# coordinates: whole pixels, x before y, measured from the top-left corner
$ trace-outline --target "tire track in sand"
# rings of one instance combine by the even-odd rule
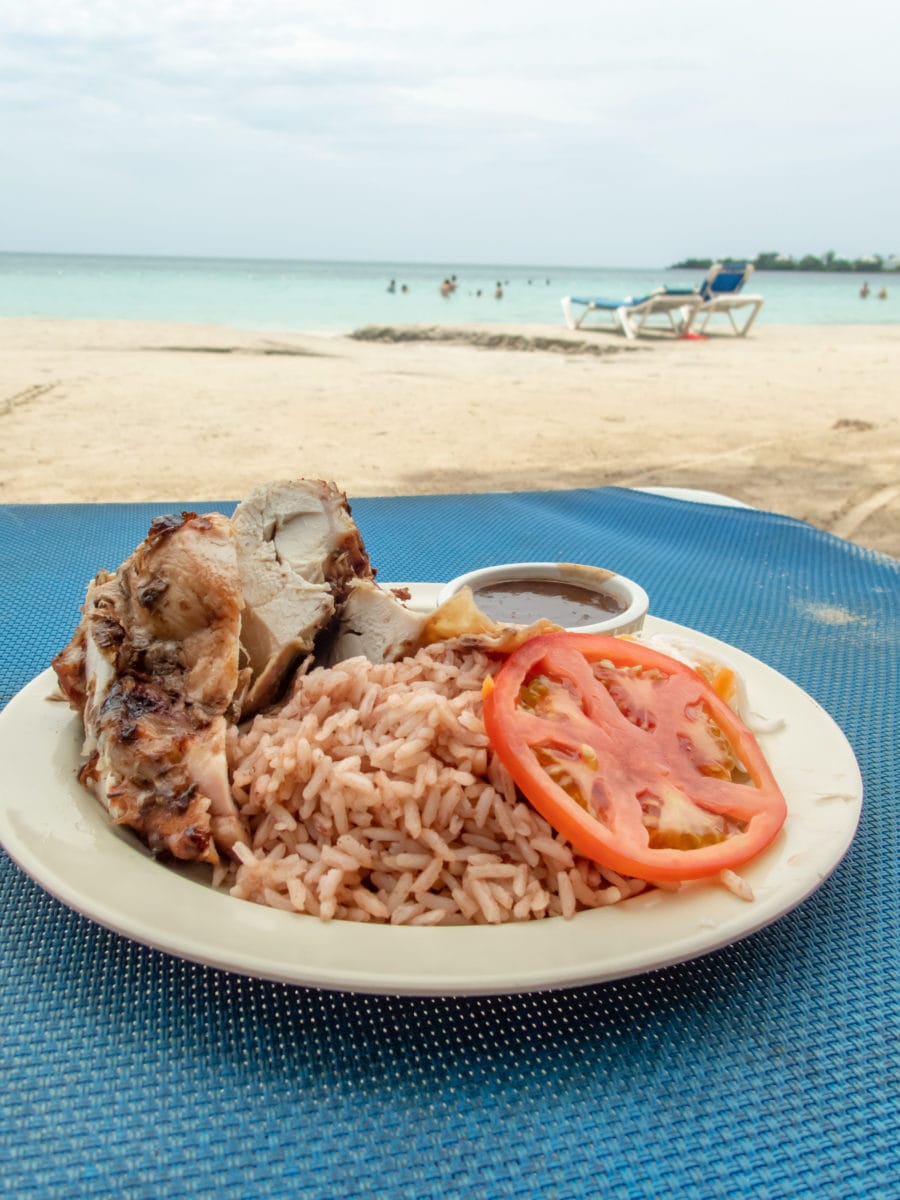
[[[885,507],[900,495],[900,484],[893,484],[878,488],[867,497],[852,507],[831,525],[830,532],[845,539],[850,537],[859,530],[868,518],[880,509]]]
[[[16,407],[20,407],[40,398],[59,386],[59,380],[45,384],[35,384],[0,400],[0,416],[11,415]]]

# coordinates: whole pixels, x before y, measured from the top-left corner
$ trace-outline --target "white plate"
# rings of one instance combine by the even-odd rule
[[[861,809],[862,783],[852,749],[830,716],[796,685],[745,653],[679,626],[649,617],[645,629],[689,638],[729,658],[743,672],[753,710],[786,719],[784,728],[759,739],[788,801],[789,818],[775,843],[742,872],[755,891],[754,902],[742,901],[718,885],[689,886],[675,894],[655,890],[618,905],[579,914],[571,921],[555,918],[494,927],[406,928],[336,921],[329,923],[240,901],[205,885],[203,869],[166,867],[154,860],[131,833],[111,826],[100,806],[76,781],[81,735],[80,722],[65,705],[46,701],[56,682],[49,669],[19,693],[0,716],[0,760],[3,764],[0,841],[19,866],[60,901],[100,924],[147,945],[193,961],[257,977],[323,988],[388,994],[433,995],[510,993],[607,981],[693,959],[746,936],[782,916],[815,890],[841,860],[854,834]],[[425,610],[432,604],[437,586],[413,584],[413,604]]]

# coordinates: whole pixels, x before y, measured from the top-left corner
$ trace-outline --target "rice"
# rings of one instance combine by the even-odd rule
[[[414,925],[496,924],[561,916],[615,903],[646,888],[642,881],[625,879],[581,857],[518,794],[511,778],[493,753],[483,726],[481,684],[500,661],[458,641],[431,646],[400,662],[375,665],[360,657],[301,675],[289,700],[276,712],[257,716],[248,727],[229,730],[228,754],[234,799],[251,835],[251,844],[235,847],[237,861],[217,870],[215,882],[240,898],[322,918]]]

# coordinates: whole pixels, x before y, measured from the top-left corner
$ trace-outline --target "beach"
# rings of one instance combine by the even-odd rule
[[[113,320],[16,318],[0,319],[0,503],[142,501],[195,502],[236,500],[262,481],[300,476],[328,477],[353,496],[554,489],[603,486],[699,488],[798,519],[877,551],[900,557],[900,325],[757,325],[746,340],[723,335],[696,341],[658,335],[630,342],[610,332],[569,332],[561,325],[378,326],[359,336],[247,330],[220,325]]]

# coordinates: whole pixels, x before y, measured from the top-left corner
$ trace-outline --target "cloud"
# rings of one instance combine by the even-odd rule
[[[898,20],[894,8],[859,0],[851,11],[825,0],[811,23],[807,11],[767,0],[673,6],[668,0],[634,0],[628,8],[578,0],[554,7],[525,0],[460,0],[447,9],[399,0],[376,7],[349,0],[338,8],[300,0],[106,3],[33,1],[6,5],[0,51],[0,115],[16,158],[0,165],[6,193],[19,199],[6,233],[18,242],[49,245],[62,228],[90,229],[92,213],[65,211],[81,196],[96,198],[95,236],[108,243],[127,223],[112,220],[102,201],[104,189],[142,213],[147,239],[178,238],[181,251],[212,235],[241,240],[248,254],[273,246],[278,232],[265,233],[274,206],[288,220],[291,196],[301,196],[304,218],[328,244],[339,245],[364,203],[368,225],[397,246],[426,210],[447,225],[462,213],[469,225],[452,231],[479,253],[490,225],[532,257],[535,239],[579,253],[579,230],[607,223],[634,248],[622,254],[681,254],[681,239],[704,239],[706,230],[762,228],[767,245],[802,251],[780,237],[779,197],[790,195],[808,228],[817,243],[837,244],[847,224],[863,223],[866,205],[843,163],[891,196],[897,191],[899,75],[893,62]],[[876,241],[889,235],[887,206],[869,205],[882,224],[870,231]],[[58,191],[59,220],[48,221],[47,188]],[[287,198],[255,200],[275,180]],[[197,216],[210,202],[218,205],[215,223]],[[435,254],[447,230],[433,227]],[[349,190],[358,206],[332,199]]]

